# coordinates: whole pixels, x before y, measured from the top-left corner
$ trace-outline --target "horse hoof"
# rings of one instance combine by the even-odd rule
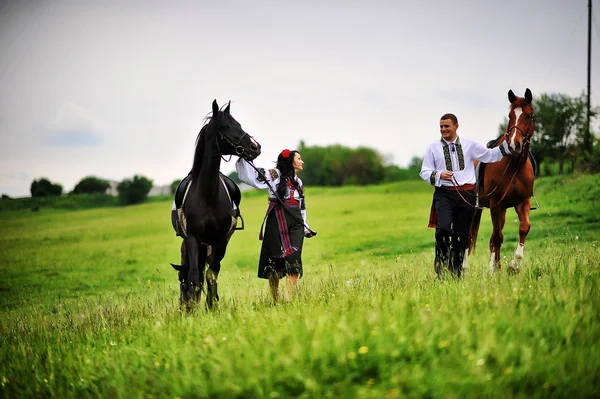
[[[518,263],[514,260],[512,261],[511,261],[507,268],[507,273],[514,275],[518,274],[520,272],[520,268]]]

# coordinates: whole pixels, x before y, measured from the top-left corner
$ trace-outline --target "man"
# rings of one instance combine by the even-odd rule
[[[476,181],[474,160],[486,163],[498,162],[509,153],[509,148],[504,141],[499,147],[489,149],[471,140],[458,137],[457,130],[459,126],[457,118],[454,114],[446,114],[441,117],[440,122],[441,139],[431,144],[425,154],[420,174],[422,179],[435,186],[429,227],[435,227],[435,255],[434,268],[438,276],[442,274],[445,266],[459,278],[461,275],[463,262],[468,239],[469,230],[474,210],[475,186]]]

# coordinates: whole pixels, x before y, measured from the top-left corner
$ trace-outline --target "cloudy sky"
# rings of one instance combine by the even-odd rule
[[[26,197],[32,180],[45,176],[70,191],[81,178],[91,175],[118,181],[140,173],[162,186],[186,175],[191,166],[195,139],[214,98],[221,104],[231,100],[231,113],[264,147],[257,164],[270,165],[282,148],[295,148],[302,139],[308,145],[340,144],[352,147],[363,145],[375,148],[399,166],[406,166],[413,156],[422,156],[429,142],[439,138],[438,123],[441,114],[453,111],[460,120],[459,134],[484,142],[495,136],[508,108],[507,90],[522,96],[527,87],[536,95],[555,91],[577,97],[587,89],[587,0],[473,0],[437,1],[372,0],[226,1],[0,0],[0,193]],[[592,103],[600,105],[600,4],[594,4],[592,40]],[[225,174],[233,171],[233,162],[221,164]]]

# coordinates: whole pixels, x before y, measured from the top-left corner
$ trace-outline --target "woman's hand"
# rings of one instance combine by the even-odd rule
[[[305,230],[304,235],[306,238],[310,238],[316,236],[317,234],[317,232],[310,230]]]

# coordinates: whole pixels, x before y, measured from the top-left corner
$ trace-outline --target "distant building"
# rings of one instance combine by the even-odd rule
[[[171,189],[170,185],[164,185],[160,186],[153,186],[147,196],[170,195],[171,193]],[[110,186],[105,192],[105,194],[114,196],[118,196],[118,192],[117,187],[120,182],[110,180],[106,180]],[[253,189],[254,188],[244,183],[237,183],[237,184],[242,192]]]
[[[166,195],[170,195],[171,193],[171,189],[170,185],[164,185],[162,186],[153,186],[148,194],[148,196]]]
[[[105,191],[105,194],[114,196],[118,196],[117,185],[118,187],[119,182],[110,180],[105,180],[109,183],[110,187]]]

